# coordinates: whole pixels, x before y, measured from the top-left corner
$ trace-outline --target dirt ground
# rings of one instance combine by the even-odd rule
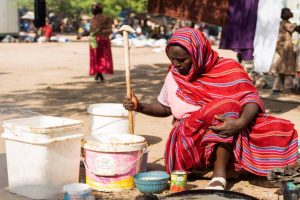
[[[21,111],[7,109],[17,108],[48,115],[78,119],[83,121],[85,134],[89,135],[89,122],[87,108],[90,104],[99,103],[120,103],[125,95],[124,56],[123,48],[117,47],[112,47],[115,71],[114,75],[106,75],[106,83],[95,83],[93,77],[89,77],[88,73],[89,59],[87,42],[69,42],[71,43],[24,44],[0,44],[0,112],[0,120],[29,115]],[[169,62],[164,53],[154,53],[151,48],[131,48],[131,63],[132,87],[140,98],[146,102],[156,99],[164,80],[168,67]],[[164,169],[163,162],[164,145],[171,127],[171,117],[165,118],[155,118],[137,113],[135,121],[135,130],[136,134],[144,136],[149,144],[148,171]],[[300,97],[296,95],[285,95],[274,98],[270,95],[270,90],[265,89],[260,92],[269,113],[278,116],[288,119],[295,123],[298,131],[300,131]],[[276,194],[277,188],[270,188],[265,179],[253,176],[241,176],[240,180],[228,180],[228,190],[249,194],[260,199],[283,199],[282,195]],[[29,199],[8,192],[8,183],[5,148],[3,139],[1,137],[0,142],[0,200],[25,200]],[[95,193],[99,199],[142,199],[141,192],[134,190],[110,193],[99,192]],[[190,189],[200,189],[205,187],[209,179],[201,179],[187,182]],[[235,54],[231,51],[218,50],[221,56],[235,58]],[[169,194],[166,190],[160,197]],[[0,127],[0,132],[4,131]]]

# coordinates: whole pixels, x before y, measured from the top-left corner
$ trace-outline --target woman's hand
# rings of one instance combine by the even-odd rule
[[[223,123],[217,126],[210,126],[209,128],[216,133],[220,134],[221,137],[227,137],[232,136],[236,134],[242,129],[246,127],[252,122],[254,121],[259,111],[259,106],[255,103],[249,103],[245,105],[244,104],[242,115],[241,113],[240,118],[236,118],[226,117],[222,115],[215,116],[215,118]]]
[[[215,118],[223,123],[217,126],[210,126],[209,128],[213,131],[218,134],[220,134],[221,137],[228,137],[233,136],[236,134],[243,128],[248,124],[245,119],[241,118],[237,118],[227,117],[220,115],[216,115]]]
[[[123,107],[127,110],[132,111],[136,111],[150,116],[159,117],[166,117],[172,115],[171,110],[170,108],[165,106],[158,102],[150,103],[143,103],[138,101],[138,99],[133,91],[132,92],[131,98],[125,96],[123,100]]]
[[[138,111],[138,108],[139,102],[134,92],[135,91],[132,91],[131,98],[131,99],[127,96],[124,97],[123,102],[123,107],[127,110],[134,111]]]

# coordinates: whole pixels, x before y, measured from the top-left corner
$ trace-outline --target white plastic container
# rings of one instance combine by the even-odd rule
[[[78,182],[79,178],[81,139],[83,135],[78,127],[78,121],[72,125],[78,128],[76,130],[69,124],[65,126],[51,121],[52,117],[44,116],[40,116],[35,118],[22,118],[3,122],[4,132],[2,136],[5,140],[8,176],[9,190],[14,193],[34,199],[50,199],[62,194],[62,187],[66,184]],[[51,137],[44,132],[51,130]],[[26,132],[25,130],[34,130],[35,133]],[[19,130],[18,134],[13,130]],[[57,129],[59,134],[55,135]],[[7,124],[12,125],[8,128]],[[67,131],[71,129],[71,133]],[[24,129],[24,134],[21,133]],[[68,120],[64,118],[59,118],[62,119]]]
[[[113,134],[118,133],[116,134],[124,133],[129,134],[129,128],[128,111],[124,108],[122,104],[112,103],[100,103],[98,104],[93,104],[89,106],[87,111],[90,115],[90,126],[91,134],[93,135],[102,134],[100,133],[109,134]]]

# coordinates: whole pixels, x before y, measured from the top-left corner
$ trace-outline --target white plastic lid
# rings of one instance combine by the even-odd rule
[[[122,117],[128,116],[128,111],[124,108],[122,104],[114,103],[100,103],[98,104],[93,104],[88,107],[87,112],[90,114],[103,116],[107,116]]]

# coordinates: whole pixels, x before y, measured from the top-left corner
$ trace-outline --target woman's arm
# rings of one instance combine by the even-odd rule
[[[165,106],[158,102],[153,103],[149,104],[143,103],[139,103],[137,111],[138,112],[151,116],[158,117],[167,117],[171,115],[171,110],[170,108]]]
[[[132,92],[132,98],[130,99],[129,97],[125,96],[123,101],[123,105],[125,109],[139,112],[150,116],[159,117],[166,117],[172,115],[171,110],[170,108],[165,106],[158,102],[152,103],[140,103],[137,98],[134,92]]]
[[[247,103],[243,108],[243,110],[241,116],[237,119],[229,117],[225,117],[221,115],[217,116],[214,117],[217,119],[223,122],[223,124],[219,126],[210,126],[209,128],[215,132],[225,136],[224,137],[232,136],[238,133],[241,129],[246,128],[249,124],[255,120],[257,115],[259,111],[259,108],[257,104],[253,103]]]
[[[243,111],[240,117],[241,123],[241,127],[240,129],[247,127],[249,124],[255,120],[257,115],[259,111],[259,108],[257,104],[253,103],[249,103],[247,104],[243,107]]]

